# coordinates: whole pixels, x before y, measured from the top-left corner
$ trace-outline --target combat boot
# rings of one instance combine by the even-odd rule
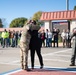
[[[21,58],[22,59],[21,62],[21,68],[24,69],[23,59],[23,55]]]
[[[31,71],[31,69],[30,69],[26,66],[24,64],[24,70],[29,71]]]
[[[24,69],[23,63],[22,65],[21,63],[21,68]]]
[[[75,66],[75,64],[73,63],[71,63],[70,66]]]

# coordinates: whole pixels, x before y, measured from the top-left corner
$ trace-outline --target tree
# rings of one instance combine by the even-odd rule
[[[76,6],[74,6],[74,10],[76,10]]]
[[[0,28],[2,28],[3,27],[2,20],[1,18],[0,20]]]
[[[37,12],[33,15],[32,19],[36,21],[38,25],[42,25],[43,23],[44,22],[40,21],[40,18],[42,13],[43,12],[39,11]]]
[[[23,27],[26,22],[27,22],[27,18],[21,17],[22,18],[17,18],[15,19],[11,22],[9,27]]]

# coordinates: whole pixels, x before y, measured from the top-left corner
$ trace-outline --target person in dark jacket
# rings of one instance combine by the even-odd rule
[[[54,46],[55,48],[55,44],[56,44],[58,48],[58,38],[59,30],[55,28],[52,33],[53,34],[54,42],[53,40]]]
[[[33,30],[31,33],[30,46],[29,44],[31,56],[31,66],[33,70],[34,68],[34,62],[35,52],[35,50],[37,54],[39,59],[40,65],[40,69],[43,68],[43,59],[41,53],[42,42],[40,37],[38,37],[38,30]],[[33,24],[36,25],[36,21],[33,21]]]

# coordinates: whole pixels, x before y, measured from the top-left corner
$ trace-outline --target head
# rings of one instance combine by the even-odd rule
[[[45,32],[45,30],[43,28],[43,32]]]
[[[30,21],[32,22],[32,24],[36,25],[37,24],[35,20]]]
[[[46,29],[46,33],[47,32],[50,30]]]
[[[68,32],[71,30],[67,29],[67,33]]]
[[[4,29],[5,32],[8,30]]]
[[[63,29],[63,32],[65,32],[65,29]]]

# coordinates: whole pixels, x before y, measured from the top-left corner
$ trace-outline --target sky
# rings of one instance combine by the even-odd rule
[[[15,18],[24,17],[29,19],[30,18],[37,12],[40,11],[47,12],[58,11],[62,11],[66,10],[66,0],[0,0],[0,18],[2,18],[6,25],[7,28],[13,19],[14,21]],[[69,0],[69,10],[73,10],[74,8],[75,5],[76,7],[76,0]]]

